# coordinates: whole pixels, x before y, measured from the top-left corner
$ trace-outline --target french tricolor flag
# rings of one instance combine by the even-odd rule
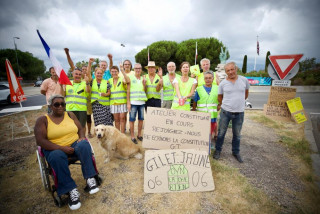
[[[43,45],[46,52],[48,56],[52,63],[56,73],[58,75],[59,79],[59,83],[62,85],[72,85],[70,81],[62,67],[56,58],[53,54],[49,47],[40,34],[39,30],[37,30],[37,32]]]

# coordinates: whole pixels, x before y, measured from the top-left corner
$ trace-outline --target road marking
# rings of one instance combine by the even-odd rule
[[[19,112],[33,110],[38,110],[42,108],[42,106],[30,106],[30,107],[10,108],[4,109],[0,111],[0,113],[4,113]]]

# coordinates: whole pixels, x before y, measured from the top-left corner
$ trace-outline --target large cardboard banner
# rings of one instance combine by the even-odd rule
[[[184,111],[160,108],[148,107],[148,111],[145,117],[144,132],[142,145],[144,148],[159,149],[195,149],[200,150],[209,151],[210,127],[211,118],[210,113],[197,112],[191,111]]]
[[[149,193],[181,192],[213,191],[215,189],[208,152],[191,149],[182,150],[178,149],[176,150],[147,150],[145,153],[144,180],[144,192]]]

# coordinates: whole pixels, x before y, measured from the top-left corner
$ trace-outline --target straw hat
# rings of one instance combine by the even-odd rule
[[[147,66],[144,67],[147,69],[149,68],[147,67],[156,67],[154,68],[158,69],[158,66],[155,65],[155,61],[149,61]]]

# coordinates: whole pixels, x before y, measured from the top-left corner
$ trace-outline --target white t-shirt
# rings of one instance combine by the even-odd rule
[[[248,91],[250,86],[247,78],[242,76],[238,76],[238,79],[233,84],[232,82],[225,79],[220,83],[218,90],[218,94],[223,95],[223,98],[221,108],[227,111],[232,112],[244,112],[245,106],[245,92],[247,89]]]

